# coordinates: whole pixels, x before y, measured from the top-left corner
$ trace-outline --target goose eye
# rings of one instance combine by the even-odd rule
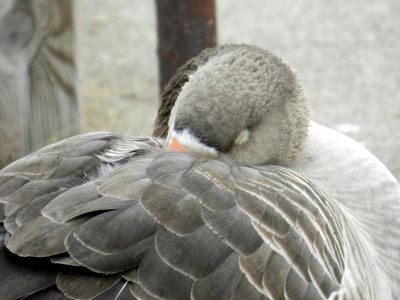
[[[249,140],[250,136],[250,131],[248,129],[244,129],[246,130],[241,131],[238,135],[234,141],[234,144],[237,145],[241,145],[245,143]]]

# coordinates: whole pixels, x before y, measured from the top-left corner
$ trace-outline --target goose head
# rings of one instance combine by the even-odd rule
[[[292,70],[280,59],[269,52],[254,46],[240,45],[229,45],[216,48],[212,51],[207,53],[207,60],[186,78],[186,82],[175,98],[168,125],[167,147],[181,151],[186,151],[202,155],[217,156],[224,153],[228,154],[237,162],[243,164],[275,164],[286,165],[291,163],[302,149],[303,144],[306,137],[309,120],[309,113],[308,104],[304,95],[302,85]]]

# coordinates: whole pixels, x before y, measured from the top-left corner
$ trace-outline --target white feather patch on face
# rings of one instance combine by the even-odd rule
[[[209,155],[216,156],[218,155],[218,151],[214,148],[206,145],[200,142],[200,140],[193,135],[191,133],[189,129],[186,128],[181,131],[177,132],[173,129],[168,139],[167,144],[170,145],[171,141],[175,138],[180,144],[186,148],[188,148],[191,152],[198,153],[203,153]]]
[[[250,131],[248,129],[244,129],[246,130],[241,131],[236,138],[234,142],[235,145],[241,145],[245,143],[249,140],[250,136]]]

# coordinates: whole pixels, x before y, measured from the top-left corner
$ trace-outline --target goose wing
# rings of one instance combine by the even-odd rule
[[[48,147],[11,165],[1,172],[1,200],[4,204],[4,246],[0,253],[1,287],[8,299],[16,299],[24,297],[65,297],[76,299],[323,299],[339,293],[346,294],[340,287],[347,267],[347,237],[352,236],[356,244],[364,245],[356,230],[349,226],[342,210],[307,179],[288,169],[277,167],[241,167],[219,160],[199,159],[184,154],[158,151],[161,142],[155,139],[136,139],[104,133],[80,136]]]
[[[11,164],[0,172],[0,237],[1,241],[0,258],[0,283],[2,291],[2,299],[17,299],[33,294],[40,299],[64,299],[54,285],[58,273],[49,259],[23,259],[11,254],[5,247],[8,241],[13,238],[15,232],[30,245],[27,249],[19,248],[20,256],[49,257],[55,253],[64,251],[62,236],[75,225],[82,222],[79,217],[66,226],[53,223],[41,215],[41,209],[58,196],[62,196],[68,191],[71,198],[75,196],[82,208],[81,214],[90,209],[83,206],[95,196],[93,182],[99,180],[131,158],[161,147],[163,141],[153,138],[136,138],[104,132],[99,132],[82,135],[67,139],[44,148]],[[113,208],[119,200],[105,197],[98,197],[98,202],[105,210],[112,202]],[[60,256],[51,258],[56,262],[67,264],[75,264],[67,257]],[[34,224],[32,230],[27,229],[26,223]],[[55,296],[57,292],[60,296]]]

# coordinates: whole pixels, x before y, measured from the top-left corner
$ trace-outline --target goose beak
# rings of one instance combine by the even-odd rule
[[[189,154],[197,156],[216,157],[219,155],[217,150],[202,143],[186,129],[180,132],[172,131],[167,141],[167,149],[173,151]]]
[[[168,149],[175,151],[186,153],[190,153],[190,150],[184,146],[179,142],[177,138],[172,138],[169,144]]]

